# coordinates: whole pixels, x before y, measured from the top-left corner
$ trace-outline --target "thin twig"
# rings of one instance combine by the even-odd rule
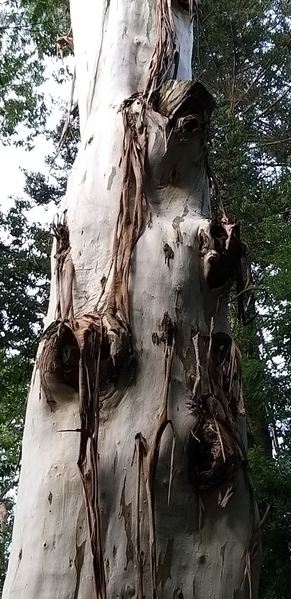
[[[234,99],[235,95],[236,77],[236,56],[235,37],[235,33],[234,31],[232,19],[231,20],[231,29],[233,37],[233,58],[232,79],[232,95],[230,107],[230,114],[233,115],[234,111],[235,103]]]
[[[255,118],[254,121],[261,118],[275,106],[287,95],[291,88],[291,86],[289,86],[283,93],[279,98],[278,98],[271,104],[265,109],[264,109],[262,113]]]
[[[228,303],[230,304],[235,302],[239,296],[240,297],[243,294],[249,291],[257,291],[258,289],[262,290],[266,290],[267,289],[266,287],[250,286],[246,286],[243,290],[238,293],[234,298],[230,299]]]

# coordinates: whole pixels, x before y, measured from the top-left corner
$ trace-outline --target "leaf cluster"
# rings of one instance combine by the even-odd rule
[[[59,2],[57,7],[53,1],[5,0],[0,7],[0,140],[8,144],[13,136],[13,143],[24,144],[23,133],[21,136],[15,135],[19,130],[19,125],[27,127],[28,131],[26,143],[31,144],[34,137],[40,130],[44,130],[48,111],[41,86],[46,78],[45,70],[46,66],[45,57],[56,53],[56,38],[67,32],[70,23],[68,5],[66,0]]]

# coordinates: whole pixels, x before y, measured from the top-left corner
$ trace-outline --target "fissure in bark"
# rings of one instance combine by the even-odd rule
[[[157,418],[156,428],[150,445],[140,432],[136,436],[136,444],[135,448],[137,468],[136,514],[136,549],[137,581],[138,599],[142,599],[144,586],[143,577],[143,569],[141,555],[140,512],[141,498],[141,484],[143,480],[146,494],[147,510],[147,514],[149,526],[148,549],[144,547],[143,555],[149,554],[152,597],[156,598],[158,596],[157,589],[157,557],[156,538],[155,515],[155,482],[161,439],[166,427],[171,423],[168,416],[168,399],[173,359],[175,347],[175,335],[174,326],[168,314],[165,312],[161,326],[162,332],[161,339],[165,345],[164,354],[164,382],[160,409]]]

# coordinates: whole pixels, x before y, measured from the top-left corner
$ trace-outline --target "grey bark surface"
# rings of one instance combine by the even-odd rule
[[[82,3],[72,0],[71,7],[81,128],[81,146],[69,184],[63,212],[55,226],[51,299],[44,338],[40,345],[27,408],[22,467],[11,554],[3,599],[175,598],[180,599],[257,599],[260,556],[258,518],[246,460],[246,422],[240,384],[240,356],[232,341],[228,320],[228,291],[237,271],[242,249],[237,228],[224,217],[212,221],[209,193],[209,174],[207,162],[207,132],[213,104],[211,96],[199,82],[191,82],[192,16],[184,9],[187,3],[161,0],[88,0]]]

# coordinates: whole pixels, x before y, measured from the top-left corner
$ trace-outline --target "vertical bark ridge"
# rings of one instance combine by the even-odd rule
[[[141,560],[140,529],[140,507],[141,473],[142,472],[146,494],[147,504],[147,511],[149,527],[149,558],[151,582],[152,599],[158,598],[157,581],[157,559],[156,536],[155,511],[155,484],[160,445],[163,434],[167,426],[172,424],[168,417],[168,398],[169,394],[172,368],[175,351],[175,327],[166,313],[163,319],[163,340],[165,344],[164,371],[164,378],[161,405],[157,418],[157,424],[151,441],[147,441],[140,432],[137,434],[135,440],[135,449],[137,468],[136,513],[136,547],[137,581],[138,597],[142,597],[143,589],[143,570]]]
[[[144,588],[143,579],[144,575],[143,570],[144,560],[141,545],[141,520],[140,516],[141,508],[141,488],[143,460],[143,456],[147,451],[147,444],[141,433],[138,433],[135,438],[135,447],[132,466],[135,458],[136,460],[136,481],[135,510],[135,553],[136,575],[136,579],[137,599],[143,599],[144,595]]]
[[[175,58],[176,36],[175,27],[172,12],[172,0],[157,0],[157,19],[158,23],[157,40],[148,69],[148,75],[146,84],[142,93],[136,93],[122,103],[120,110],[123,118],[124,135],[121,161],[123,174],[119,213],[115,232],[112,256],[113,277],[109,297],[102,310],[107,312],[107,317],[113,322],[116,316],[126,329],[128,329],[130,319],[129,314],[128,287],[131,257],[133,248],[142,233],[144,222],[144,209],[148,208],[144,188],[145,162],[148,135],[145,119],[145,110],[152,110],[151,95],[159,91],[165,81],[170,75],[170,71],[175,59],[180,59],[177,52]],[[193,2],[189,2],[189,16],[193,15]],[[132,201],[130,187],[132,180],[134,184],[134,192]],[[149,225],[150,215],[147,209]],[[173,73],[174,79],[177,73]]]
[[[56,314],[57,318],[44,333],[44,345],[38,361],[42,385],[48,402],[52,405],[56,403],[52,396],[49,386],[46,381],[47,372],[64,379],[64,369],[65,353],[69,367],[78,370],[78,381],[65,378],[65,382],[78,387],[79,397],[80,423],[80,444],[78,465],[84,492],[93,565],[95,594],[96,599],[106,599],[106,591],[101,534],[101,525],[99,503],[98,461],[99,399],[100,387],[99,383],[101,354],[103,341],[102,333],[103,329],[102,319],[97,312],[78,318],[73,317],[73,297],[72,290],[74,271],[70,250],[69,231],[65,215],[63,219],[56,222],[53,228],[56,239],[56,252],[55,256],[57,289],[57,307]],[[73,363],[70,354],[75,353]],[[65,279],[67,284],[65,289],[63,283]]]
[[[55,236],[56,242],[55,264],[57,300],[56,305],[56,320],[64,320],[73,315],[73,290],[74,268],[70,252],[70,240],[69,231],[65,212],[61,218],[57,217],[55,222],[53,224],[53,231]],[[64,283],[66,283],[66,288],[64,287]]]
[[[99,386],[100,364],[102,341],[102,320],[97,318],[93,326],[83,332],[78,328],[78,333],[80,352],[80,368],[79,373],[80,379],[79,383],[81,432],[80,439],[80,447],[78,463],[85,496],[87,511],[89,534],[92,554],[96,599],[106,599],[106,589],[102,542],[99,500],[98,457],[99,407]],[[89,464],[88,461],[88,442],[89,444]]]
[[[146,96],[149,101],[152,94],[160,89],[166,78],[169,78],[171,68],[173,64],[175,56],[175,28],[172,13],[172,0],[157,0],[157,17],[158,25],[156,45],[150,62],[148,72],[148,76],[144,91],[145,98]]]
[[[127,331],[130,322],[129,311],[128,286],[132,251],[142,232],[144,221],[143,213],[146,202],[143,186],[146,149],[146,129],[143,121],[145,106],[143,98],[137,94],[125,101],[121,107],[124,129],[124,134],[122,156],[122,165],[123,175],[119,214],[116,226],[112,256],[113,266],[113,275],[111,289],[105,306],[101,310],[107,312],[107,318],[117,318]],[[130,187],[133,178],[134,182],[134,195],[132,199]]]

